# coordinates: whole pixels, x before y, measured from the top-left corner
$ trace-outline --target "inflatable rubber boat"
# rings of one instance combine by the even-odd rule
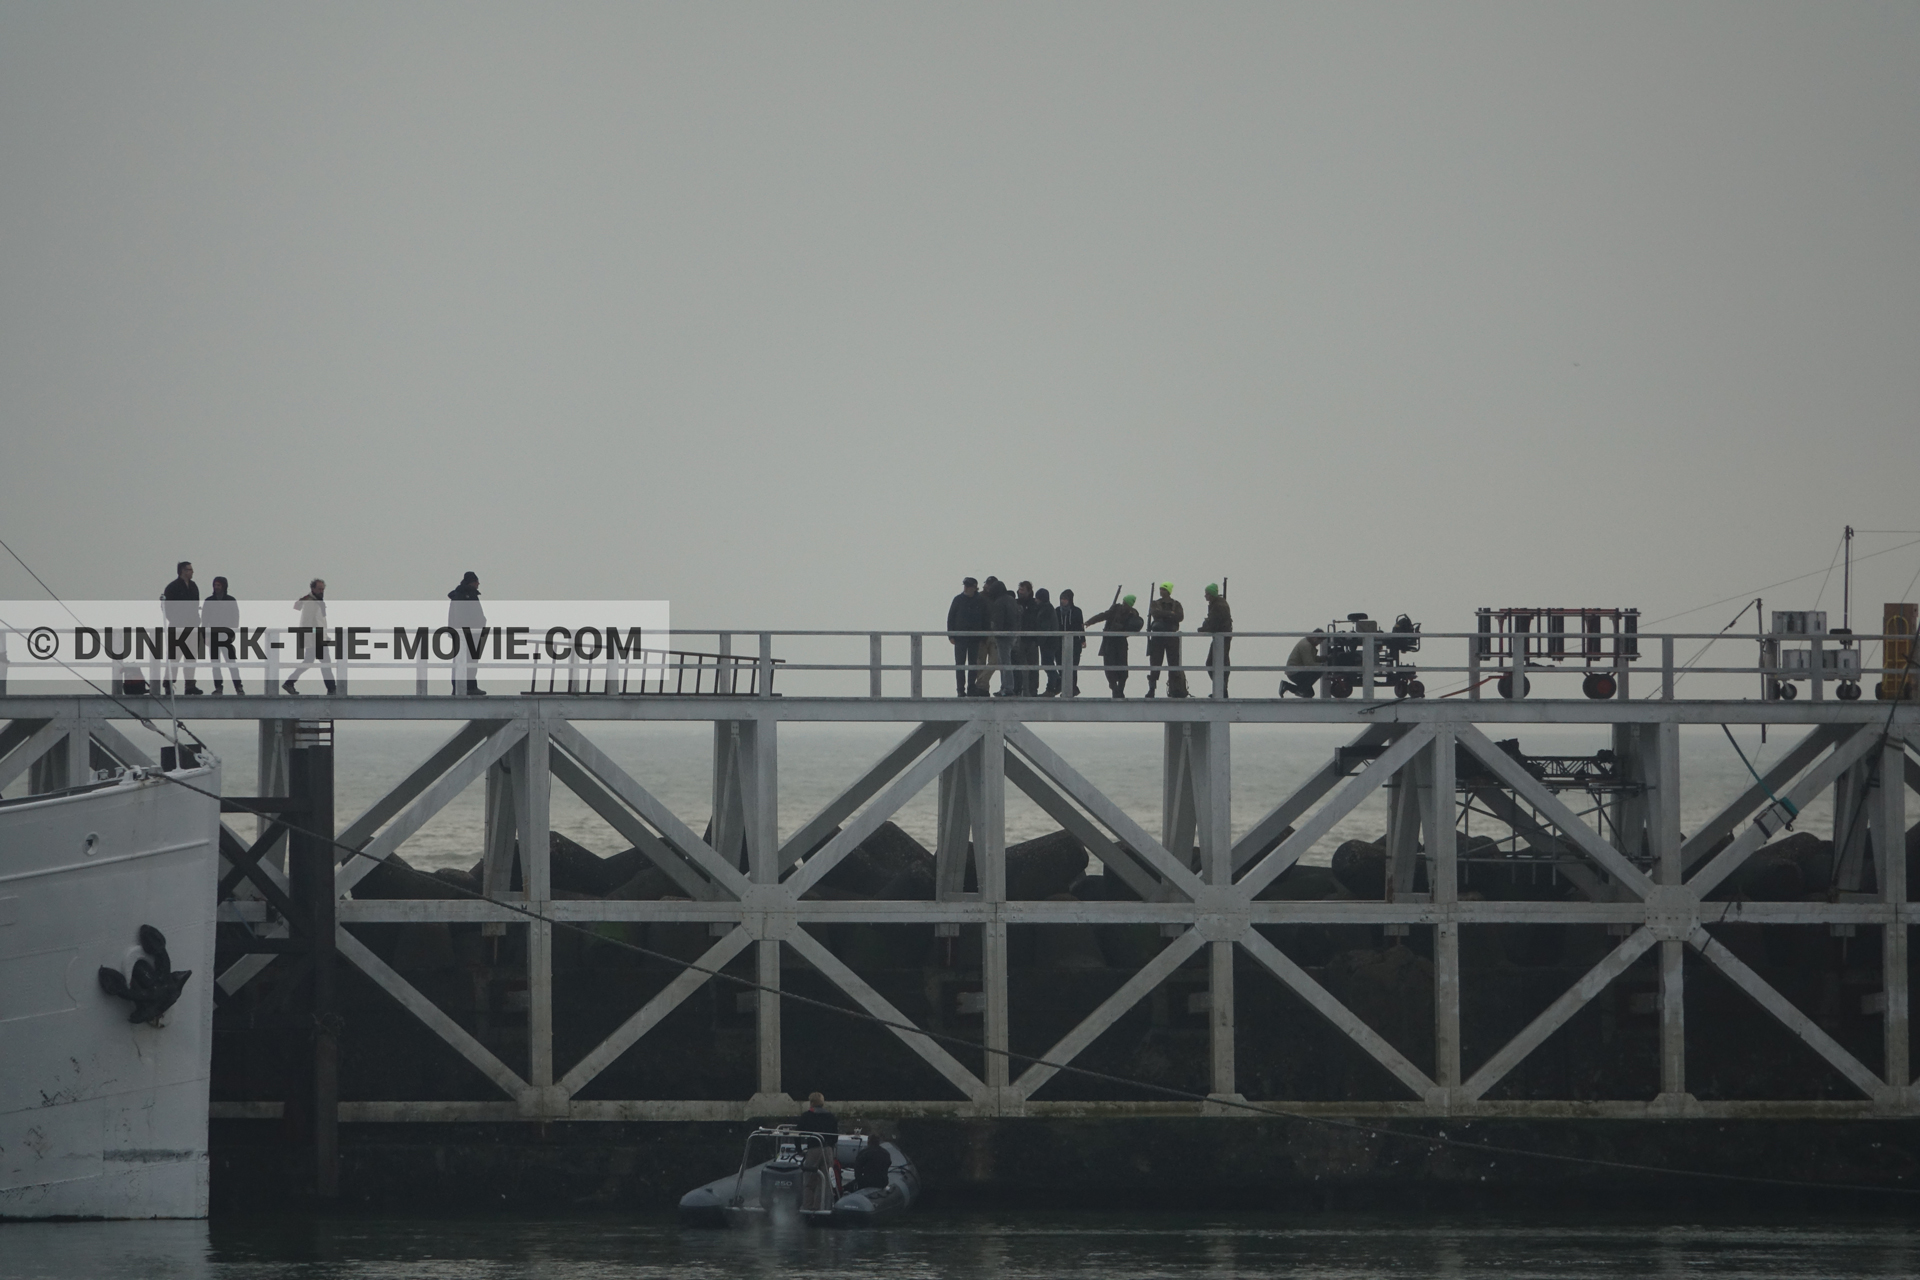
[[[866,1225],[910,1207],[921,1189],[917,1169],[897,1145],[860,1133],[824,1136],[788,1125],[755,1129],[747,1138],[738,1170],[688,1192],[679,1203],[683,1225],[712,1227],[787,1222],[840,1227]]]

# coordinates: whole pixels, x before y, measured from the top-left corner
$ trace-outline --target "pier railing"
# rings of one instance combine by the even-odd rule
[[[1910,635],[1838,632],[1790,635],[1722,632],[1548,633],[1333,631],[948,633],[943,631],[676,630],[673,638],[699,647],[616,651],[610,646],[584,658],[569,645],[530,635],[515,644],[522,657],[494,660],[352,657],[342,637],[325,639],[325,666],[306,665],[300,680],[310,691],[330,673],[340,693],[462,693],[469,679],[491,683],[489,692],[635,696],[941,697],[958,681],[984,693],[1016,687],[1023,696],[1107,696],[1109,677],[1122,677],[1126,696],[1140,696],[1151,684],[1162,697],[1179,685],[1192,697],[1251,699],[1293,696],[1370,701],[1403,698],[1657,700],[1912,699],[1920,695],[1920,669]],[[58,673],[118,694],[181,693],[190,679],[235,677],[270,697],[281,696],[283,679],[304,666],[283,655],[306,646],[295,630],[267,629],[264,660],[62,658]],[[0,695],[9,691],[6,649],[22,655],[30,637],[18,630],[0,635]],[[1320,641],[1314,661],[1289,661],[1301,639]],[[16,679],[10,692],[26,694],[55,687]],[[1126,655],[1102,655],[1103,642],[1126,641]]]

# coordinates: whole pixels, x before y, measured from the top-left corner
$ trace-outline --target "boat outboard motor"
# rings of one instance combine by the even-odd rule
[[[776,1157],[762,1167],[760,1203],[769,1212],[784,1211],[794,1213],[799,1210],[803,1161],[795,1143],[783,1142]]]

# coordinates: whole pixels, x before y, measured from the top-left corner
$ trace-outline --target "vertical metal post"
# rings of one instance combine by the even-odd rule
[[[1810,696],[1813,701],[1824,701],[1824,685],[1823,646],[1820,636],[1810,636],[1809,651],[1809,670]]]
[[[1009,1046],[1007,923],[998,907],[1006,902],[1005,817],[1005,742],[1003,729],[997,724],[990,727],[980,743],[980,769],[975,843],[981,898],[996,907],[983,927],[983,968],[986,1082],[996,1109],[1004,1103],[1010,1079],[1008,1051]]]
[[[335,851],[326,837],[334,830],[332,721],[300,721],[296,726],[289,767],[290,797],[299,815],[299,828],[290,839],[290,883],[302,908],[311,964],[310,1003],[312,1133],[316,1195],[323,1200],[338,1197],[339,1032],[336,985],[336,928]]]
[[[415,695],[421,697],[428,696],[429,690],[428,686],[429,674],[428,660],[422,656],[416,664]]]
[[[919,699],[924,696],[923,681],[924,670],[923,635],[917,632],[910,636],[910,698]]]
[[[1188,741],[1190,774],[1201,857],[1201,876],[1208,885],[1225,887],[1232,884],[1231,777],[1230,727],[1225,720],[1195,723]],[[1235,960],[1235,943],[1228,938],[1210,941],[1209,1037],[1212,1095],[1237,1099]]]
[[[1376,649],[1371,634],[1361,633],[1359,641],[1362,653],[1362,683],[1363,699],[1372,700],[1375,696],[1375,679]]]
[[[777,743],[777,721],[770,715],[741,723],[739,759],[749,880],[759,886],[779,883]],[[783,1095],[782,1064],[783,1057],[780,989],[782,984],[780,931],[773,921],[764,921],[765,932],[756,945],[757,979],[762,986],[756,1002],[758,1065],[758,1095]]]
[[[1467,642],[1468,655],[1467,672],[1468,684],[1467,697],[1471,700],[1479,700],[1481,696],[1481,662],[1478,635],[1469,635]]]
[[[1434,955],[1435,1079],[1449,1101],[1461,1082],[1459,926],[1454,916],[1458,898],[1458,878],[1455,832],[1455,781],[1456,747],[1452,729],[1442,726],[1427,749],[1431,767],[1420,772],[1432,782],[1426,796],[1425,835],[1432,900],[1444,912],[1436,930]]]
[[[553,1054],[552,923],[546,919],[551,898],[550,863],[550,821],[551,779],[548,731],[539,712],[529,711],[526,741],[517,749],[518,829],[523,885],[528,906],[539,917],[528,924],[528,950],[529,1030],[531,1085],[536,1090],[550,1089],[554,1083]]]
[[[1674,699],[1675,691],[1674,638],[1670,635],[1663,635],[1661,639],[1662,669],[1660,698],[1669,702]]]
[[[1642,726],[1638,740],[1648,784],[1647,834],[1655,860],[1655,879],[1661,885],[1676,885],[1682,882],[1679,747],[1679,725],[1674,721]],[[1684,941],[1664,938],[1660,944],[1661,1095],[1677,1099],[1687,1094],[1685,1060]]]
[[[280,696],[282,692],[281,663],[280,655],[283,643],[282,630],[270,628],[266,631],[264,693],[268,696]]]
[[[1526,695],[1526,655],[1529,633],[1516,630],[1510,631],[1510,670],[1511,700],[1522,700]]]
[[[1902,915],[1907,905],[1908,889],[1903,835],[1905,830],[1905,743],[1895,736],[1883,745],[1880,761],[1880,785],[1875,814],[1878,885],[1889,915],[1883,934],[1883,972],[1885,1079],[1892,1088],[1906,1091],[1912,1084],[1909,1032],[1908,927]]]
[[[763,631],[759,633],[759,645],[757,695],[763,698],[770,698],[772,693],[773,668],[772,651],[772,633]]]
[[[882,698],[882,637],[880,633],[870,633],[869,669],[870,673],[870,698],[877,699]]]

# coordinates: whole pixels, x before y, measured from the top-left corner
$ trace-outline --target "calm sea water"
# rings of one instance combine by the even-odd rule
[[[1892,1277],[1913,1275],[1920,1264],[1920,1229],[1894,1221],[1727,1223],[1676,1221],[1408,1216],[1133,1215],[1132,1214],[926,1215],[871,1232],[683,1232],[665,1216],[560,1220],[359,1218],[225,1220],[212,1223],[22,1224],[0,1226],[0,1276],[8,1280],[96,1277],[100,1280],[452,1280],[456,1278],[539,1277],[545,1280],[783,1277],[1113,1277],[1130,1280],[1158,1277],[1500,1277]]]
[[[607,722],[582,726],[588,736],[699,833],[711,811],[712,729],[704,724]],[[779,731],[779,816],[782,835],[791,834],[897,741],[904,727],[860,724],[783,724]],[[1148,830],[1158,835],[1162,810],[1161,758],[1163,730],[1157,725],[1080,725],[1043,726],[1041,736]],[[1344,727],[1244,725],[1234,729],[1232,815],[1238,835],[1324,763],[1353,734]],[[452,722],[388,723],[336,722],[336,814],[342,828],[454,732]],[[1719,729],[1683,729],[1682,828],[1691,831],[1747,786],[1750,776]],[[402,855],[423,868],[472,865],[482,844],[484,787],[476,784],[402,847]],[[223,759],[228,794],[255,794],[256,735],[253,724],[210,721],[191,725]],[[618,852],[629,844],[558,782],[551,802],[554,828],[603,855]],[[1532,754],[1589,754],[1608,745],[1605,729],[1521,728],[1521,747]],[[1377,839],[1386,829],[1385,793],[1381,790],[1337,825],[1308,861],[1322,863],[1347,838]],[[1048,833],[1057,825],[1011,785],[1006,808],[1010,843]],[[903,807],[894,820],[930,847],[934,836],[937,791],[931,785]],[[1734,731],[1758,768],[1777,758],[1798,735],[1777,729],[1763,747],[1754,728]],[[1830,837],[1830,809],[1810,806],[1799,827]]]

